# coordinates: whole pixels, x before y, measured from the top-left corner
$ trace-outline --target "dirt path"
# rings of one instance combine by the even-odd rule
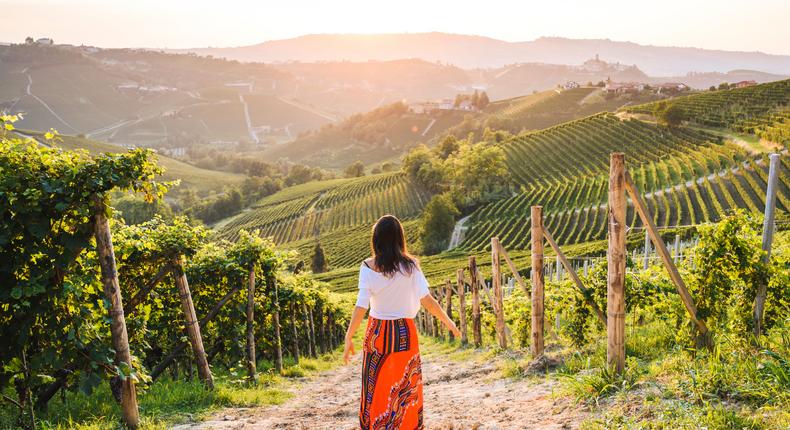
[[[552,397],[557,382],[500,379],[495,365],[473,362],[452,362],[439,354],[428,354],[423,357],[423,363],[426,429],[460,430],[465,429],[493,430],[516,429],[576,429],[586,413],[566,400]],[[294,398],[281,405],[246,409],[228,409],[203,422],[179,426],[178,430],[215,429],[358,429],[359,356],[353,364],[339,368],[293,386]]]

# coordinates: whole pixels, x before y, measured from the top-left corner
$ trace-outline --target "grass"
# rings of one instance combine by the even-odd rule
[[[164,377],[142,392],[138,392],[138,399],[142,430],[164,429],[179,423],[199,420],[226,407],[255,407],[280,404],[290,399],[294,394],[289,388],[294,382],[294,378],[308,377],[330,369],[340,364],[341,356],[337,350],[315,358],[302,358],[297,365],[290,356],[285,358],[283,373],[279,376],[274,374],[273,363],[263,360],[258,363],[258,383],[251,386],[244,379],[244,369],[214,370],[215,390],[206,390],[199,380],[174,380]],[[113,399],[107,384],[102,384],[89,395],[81,392],[69,393],[63,398],[56,396],[50,403],[47,411],[36,415],[40,429],[69,429],[92,430],[117,429],[120,421],[120,409]],[[16,411],[5,404],[0,404],[0,429],[14,428],[16,424]]]

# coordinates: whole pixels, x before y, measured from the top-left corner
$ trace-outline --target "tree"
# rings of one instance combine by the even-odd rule
[[[446,171],[444,167],[443,160],[437,157],[436,153],[424,145],[419,145],[406,154],[403,159],[402,166],[403,171],[413,180],[429,190],[436,192],[440,192],[444,190],[446,186]]]
[[[682,109],[673,103],[660,103],[655,110],[655,115],[661,123],[670,127],[675,127],[681,124],[681,123],[684,118],[684,113]]]
[[[320,241],[317,241],[314,249],[312,258],[311,262],[311,266],[313,273],[321,273],[325,272],[328,268],[328,266],[324,251]]]
[[[716,91],[716,89],[717,89],[715,85],[712,85],[709,87],[709,91]]]
[[[488,97],[486,92],[484,90],[480,95],[476,107],[479,109],[484,109],[490,102],[489,97]]]
[[[465,207],[473,206],[477,204],[487,202],[497,198],[503,197],[508,194],[510,183],[510,175],[506,162],[506,156],[504,151],[499,145],[482,142],[474,145],[465,145],[458,155],[448,160],[448,174],[450,178],[450,186],[452,194],[456,202]]]
[[[386,162],[381,165],[381,170],[384,172],[390,172],[394,171],[396,167],[395,166],[393,163],[389,162]]]
[[[25,44],[26,44],[30,45],[34,43],[34,41],[33,37],[29,36],[25,38]]]
[[[434,149],[441,159],[446,159],[452,154],[456,152],[460,149],[460,145],[458,140],[454,135],[449,135],[444,137],[440,143]]]
[[[440,252],[447,248],[455,223],[455,219],[460,213],[453,202],[451,197],[447,193],[434,196],[426,206],[422,215],[420,227],[420,237],[423,253],[427,255],[432,255]]]
[[[725,90],[730,89],[730,84],[726,82],[723,82],[719,84],[718,89],[721,90]]]
[[[363,163],[358,160],[352,164],[347,167],[344,172],[346,178],[350,178],[361,177],[365,175],[365,167]]]

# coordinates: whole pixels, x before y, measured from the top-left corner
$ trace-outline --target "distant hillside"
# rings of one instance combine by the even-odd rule
[[[493,102],[480,113],[466,116],[463,122],[447,129],[445,134],[451,134],[459,138],[464,138],[471,132],[479,136],[487,128],[498,130],[505,130],[515,134],[525,131],[544,129],[565,122],[577,119],[601,112],[614,111],[623,106],[635,103],[642,103],[657,99],[659,96],[651,92],[636,94],[607,95],[600,87],[584,87],[548,90],[525,96]]]
[[[676,107],[683,121],[706,127],[724,128],[743,133],[751,134],[779,145],[790,146],[790,79],[775,82],[733,89],[703,92],[669,100],[661,104],[653,103],[627,107],[626,112],[653,115],[657,109],[665,105]]]
[[[344,60],[348,61],[389,60],[407,58],[418,58],[433,62],[439,61],[465,68],[494,68],[514,63],[535,62],[554,64],[580,64],[595,54],[614,62],[631,65],[636,64],[649,74],[659,76],[674,76],[696,71],[724,72],[739,69],[749,69],[778,74],[790,74],[790,55],[773,55],[757,52],[741,52],[682,47],[669,47],[649,46],[603,39],[586,40],[561,38],[540,38],[533,41],[507,42],[486,37],[440,33],[404,34],[350,35],[346,34],[308,35],[291,39],[268,41],[257,45],[229,48],[198,48],[180,51],[223,57],[244,61],[280,62],[295,61],[307,62]]]
[[[436,111],[432,113],[418,114],[411,112],[405,104],[399,102],[361,114],[354,115],[337,124],[329,124],[316,131],[301,136],[292,142],[273,147],[263,153],[263,157],[272,160],[286,158],[292,161],[328,168],[340,169],[358,160],[368,165],[398,157],[416,142],[427,142],[450,127],[460,123],[468,113],[452,110]]]
[[[161,155],[156,155],[157,161],[166,171],[162,178],[167,181],[180,180],[182,186],[187,186],[201,192],[221,192],[225,186],[240,184],[244,179],[243,175],[204,169]],[[57,146],[68,150],[83,149],[93,154],[110,153],[123,153],[128,149],[114,145],[74,136],[60,135],[60,141],[56,143]],[[24,134],[41,139],[41,133],[25,132]]]
[[[260,64],[244,64],[217,59],[125,49],[102,50],[93,48],[61,46],[12,45],[0,47],[0,110],[26,114],[18,126],[30,129],[46,129],[53,127],[66,134],[82,134],[89,137],[120,144],[158,147],[175,146],[173,140],[234,141],[290,140],[299,133],[335,120],[334,116],[325,114],[319,109],[287,99],[287,91],[295,86],[295,78],[285,72]]]

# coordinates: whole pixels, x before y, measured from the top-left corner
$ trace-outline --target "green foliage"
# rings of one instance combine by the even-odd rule
[[[480,143],[473,145],[464,145],[456,156],[448,158],[447,162],[450,181],[450,191],[459,206],[468,207],[487,202],[504,197],[508,194],[511,181],[509,171],[507,167],[505,153],[500,146],[484,143]]]
[[[758,286],[769,282],[772,272],[771,268],[764,260],[764,254],[761,248],[761,226],[757,218],[740,211],[711,226],[699,227],[700,241],[694,252],[696,267],[693,271],[692,295],[697,298],[698,314],[712,327],[721,329],[745,339],[750,335],[753,323],[751,311]],[[788,286],[771,289],[768,301],[773,304],[766,316],[765,326],[770,327],[787,307]]]
[[[659,103],[655,105],[654,114],[662,124],[671,127],[679,126],[684,118],[682,109],[675,104]]]
[[[451,234],[455,224],[455,218],[459,213],[452,200],[448,194],[435,195],[426,206],[421,219],[420,232],[420,239],[423,253],[427,255],[431,255],[446,249]]]
[[[95,267],[89,267],[92,259],[82,254],[90,247],[93,234],[94,215],[107,211],[107,194],[113,190],[130,190],[142,192],[149,201],[161,197],[167,187],[153,178],[162,171],[151,159],[151,152],[142,150],[91,157],[85,152],[66,152],[40,145],[36,142],[3,135],[0,139],[0,209],[3,221],[0,227],[0,278],[3,282],[0,292],[0,334],[7,342],[0,352],[0,391],[13,382],[19,388],[36,388],[49,383],[57,370],[78,357],[92,366],[85,388],[90,389],[99,379],[92,375],[103,372],[117,373],[120,369],[112,368],[111,351],[106,342],[109,330],[104,323],[106,307]],[[8,131],[12,129],[13,117],[2,117]],[[28,357],[27,364],[17,365],[26,351]],[[26,390],[19,390],[20,396],[30,396]],[[46,137],[53,141],[57,138],[49,132]],[[22,376],[33,374],[35,378]]]

